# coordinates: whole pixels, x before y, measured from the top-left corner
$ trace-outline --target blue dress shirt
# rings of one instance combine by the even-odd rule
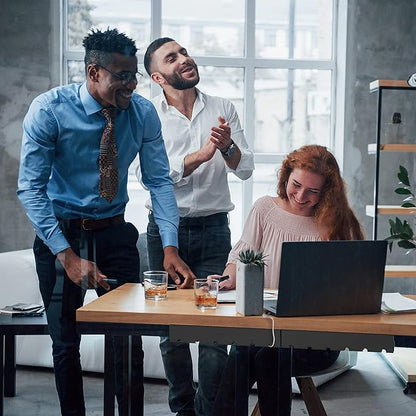
[[[23,123],[23,137],[17,193],[37,234],[55,254],[69,247],[68,243],[61,230],[57,219],[91,218],[96,219],[111,217],[124,213],[128,197],[127,190],[128,168],[139,152],[143,182],[150,191],[155,219],[159,226],[164,247],[168,245],[178,246],[177,234],[178,212],[173,189],[173,183],[169,175],[169,165],[161,132],[160,120],[152,104],[141,96],[133,93],[128,109],[119,111],[115,119],[115,135],[118,153],[118,192],[111,204],[99,195],[99,150],[102,133],[106,122],[105,117],[99,111],[103,108],[89,93],[85,83],[57,87],[35,98],[30,107]]]

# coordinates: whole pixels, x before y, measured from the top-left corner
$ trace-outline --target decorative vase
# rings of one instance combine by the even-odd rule
[[[237,261],[236,282],[236,309],[237,313],[247,316],[248,315],[262,315],[263,311],[263,301],[264,279],[264,267],[259,265],[247,264]]]
[[[401,114],[402,113],[396,112],[393,115],[391,123],[385,123],[385,143],[404,143],[406,140],[406,132],[405,125],[402,121]]]

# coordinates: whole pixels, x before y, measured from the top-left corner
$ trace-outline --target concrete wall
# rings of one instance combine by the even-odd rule
[[[344,154],[344,177],[348,185],[351,202],[360,220],[364,226],[368,237],[372,237],[372,219],[365,216],[365,206],[373,202],[373,183],[375,164],[375,156],[367,154],[367,143],[375,143],[376,127],[377,93],[369,94],[369,82],[378,79],[407,79],[410,74],[416,72],[416,64],[414,48],[414,39],[416,39],[416,28],[414,21],[416,10],[416,2],[404,0],[349,0],[348,7],[346,94],[345,141]],[[401,204],[401,198],[393,192],[398,183],[396,175],[400,164],[404,165],[413,173],[415,154],[385,154],[381,155],[379,204]],[[416,92],[383,91],[383,105],[382,122],[388,122],[394,111],[401,111],[410,142],[415,142],[415,119]],[[389,263],[415,264],[414,253],[406,256],[405,251],[396,247],[388,257]],[[387,288],[393,287],[398,291],[405,284],[408,292],[416,293],[416,279],[387,279],[386,284]],[[380,216],[379,221],[379,237],[384,238],[388,233],[388,216]],[[414,173],[412,183],[416,183]]]
[[[31,247],[33,238],[31,228],[15,195],[21,137],[21,123],[29,104],[35,96],[59,83],[59,27],[58,0],[1,0],[0,27],[0,78],[1,82],[0,99],[0,173],[3,183],[0,189],[0,252],[15,249]],[[369,93],[368,83],[375,79],[405,79],[416,70],[414,47],[416,5],[414,1],[404,0],[348,0],[348,33],[347,46],[345,144],[344,174],[349,190],[350,201],[366,230],[367,235],[371,238],[371,219],[365,216],[365,205],[371,204],[373,192],[374,157],[367,154],[367,144],[375,139],[376,95]],[[385,156],[382,166],[382,182],[381,202],[390,203],[401,201],[392,193],[396,183],[395,176],[399,163],[406,165],[413,172],[413,155],[392,155]],[[416,103],[416,92],[414,97],[394,93],[385,108],[385,117],[390,117],[393,111],[401,111],[410,133],[414,130],[415,122],[412,110]],[[412,258],[408,256],[399,262],[412,262]],[[388,224],[386,218],[379,221],[383,224]]]
[[[0,27],[0,78],[1,82],[0,97],[0,176],[3,182],[0,188],[0,252],[16,249],[30,247],[33,241],[34,234],[21,206],[16,197],[16,188],[22,133],[22,121],[30,103],[35,96],[57,84],[59,59],[56,53],[52,52],[59,39],[56,39],[56,19],[51,19],[51,14],[58,2],[51,0],[1,0]],[[51,3],[56,3],[52,8]]]

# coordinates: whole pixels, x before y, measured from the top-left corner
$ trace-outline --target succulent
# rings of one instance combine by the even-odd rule
[[[264,255],[262,251],[260,251],[254,252],[256,251],[249,249],[245,249],[247,250],[241,250],[239,253],[239,259],[242,263],[251,265],[256,266],[263,267],[267,264],[265,264],[265,259],[266,255]]]

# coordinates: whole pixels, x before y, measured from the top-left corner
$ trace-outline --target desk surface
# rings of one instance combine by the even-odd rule
[[[236,314],[235,304],[219,304],[216,310],[200,311],[195,307],[192,290],[177,290],[168,292],[168,298],[163,301],[157,301],[145,300],[143,288],[140,284],[125,284],[84,306],[77,310],[77,321],[84,322],[94,322],[128,324],[165,325],[219,327],[271,329],[272,325],[271,319],[260,316],[243,316]],[[275,330],[312,331],[366,334],[403,335],[416,336],[416,313],[398,314],[386,314],[380,313],[365,315],[319,316],[284,318],[273,317]]]

